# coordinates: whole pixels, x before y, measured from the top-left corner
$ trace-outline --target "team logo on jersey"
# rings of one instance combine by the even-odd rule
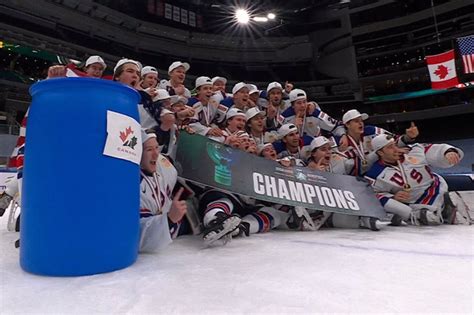
[[[130,125],[129,127],[124,130],[125,131],[120,131],[120,139],[122,140],[123,144],[123,146],[127,146],[133,149],[134,149],[137,143],[137,138],[133,135],[134,133]]]

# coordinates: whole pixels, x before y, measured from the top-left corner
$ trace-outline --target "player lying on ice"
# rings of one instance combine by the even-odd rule
[[[367,171],[366,177],[371,183],[378,197],[386,212],[394,214],[392,221],[392,225],[400,225],[402,220],[417,225],[435,225],[442,224],[445,220],[451,221],[451,210],[448,189],[448,185],[442,177],[432,172],[431,167],[447,168],[459,163],[464,154],[462,150],[447,144],[414,144],[405,149],[399,148],[391,136],[382,134],[372,138],[372,147],[380,159]]]

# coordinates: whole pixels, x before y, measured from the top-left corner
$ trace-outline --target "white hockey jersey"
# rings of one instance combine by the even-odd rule
[[[170,228],[167,214],[172,206],[172,192],[177,180],[177,171],[168,159],[164,155],[159,155],[157,162],[157,171],[152,174],[141,173],[140,184],[140,243],[139,247],[141,252],[155,252],[163,248],[171,242],[178,232],[179,226]]]
[[[362,141],[359,143],[357,143],[347,135],[349,142],[348,148],[342,153],[348,158],[354,160],[353,167],[348,175],[359,176],[363,176],[371,167],[378,159],[377,155],[372,149],[371,140],[376,136],[380,134],[387,134],[393,136],[397,142],[398,147],[404,147],[408,145],[403,141],[403,136],[397,136],[384,129],[374,126],[368,125],[364,127],[364,132],[362,136]]]
[[[377,161],[366,174],[366,178],[370,181],[379,200],[388,212],[394,212],[399,202],[392,198],[397,192],[404,189],[410,192],[410,198],[407,203],[413,210],[424,208],[434,211],[442,209],[444,199],[443,197],[448,188],[446,183],[442,177],[432,172],[430,166],[443,168],[447,168],[451,166],[445,158],[445,154],[447,150],[452,149],[456,150],[462,159],[464,153],[459,149],[446,144],[432,144],[428,145],[418,144],[410,146],[411,150],[403,156],[402,160],[396,165],[389,165],[380,160]]]
[[[226,106],[218,103],[213,95],[207,105],[203,105],[197,98],[193,98],[189,99],[188,104],[194,108],[195,114],[190,120],[189,126],[198,134],[206,136],[210,129],[216,126],[223,121],[228,110]]]
[[[337,121],[318,109],[315,109],[311,115],[306,115],[303,119],[303,127],[302,134],[308,135],[312,137],[316,137],[320,135],[320,130],[322,129],[330,132],[337,136],[341,136],[345,133],[344,126]],[[291,106],[281,114],[283,118],[283,124],[291,123],[295,124],[296,120],[296,114],[293,108]]]

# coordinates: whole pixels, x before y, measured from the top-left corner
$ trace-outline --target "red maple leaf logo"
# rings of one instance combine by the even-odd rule
[[[126,131],[124,132],[120,131],[120,139],[124,142],[125,142],[129,135],[134,133],[133,132],[131,126],[130,126],[124,130]]]
[[[449,69],[446,66],[442,65],[438,65],[437,69],[434,72],[434,74],[438,76],[440,79],[444,79],[449,73]]]

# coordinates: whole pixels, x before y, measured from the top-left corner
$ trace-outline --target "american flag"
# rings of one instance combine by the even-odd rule
[[[459,38],[457,40],[460,52],[462,56],[464,67],[464,71],[466,74],[469,73],[474,73],[474,35],[470,35],[470,36]]]

